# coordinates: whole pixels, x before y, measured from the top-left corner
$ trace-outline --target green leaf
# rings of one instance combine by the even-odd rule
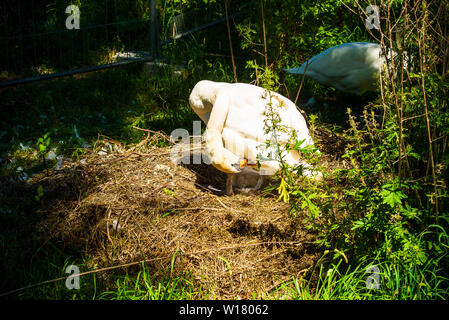
[[[393,184],[386,184],[382,186],[382,190],[379,195],[383,198],[382,203],[387,204],[392,208],[393,208],[397,205],[401,204],[402,200],[407,198],[407,195],[398,187],[396,183],[391,183]]]
[[[289,194],[287,188],[287,184],[283,178],[281,178],[281,182],[279,187],[278,188],[278,192],[280,195],[278,199],[278,201],[282,199],[283,202],[287,203],[289,200]]]

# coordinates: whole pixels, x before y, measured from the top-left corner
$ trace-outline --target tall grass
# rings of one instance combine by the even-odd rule
[[[435,265],[435,261],[428,261],[424,266],[409,266],[400,262],[395,264],[390,261],[374,261],[370,264],[350,265],[344,265],[341,259],[338,263],[326,266],[320,265],[318,280],[310,280],[293,278],[289,281],[283,283],[271,296],[277,298],[281,297],[298,300],[431,300],[448,298],[448,278],[440,275],[441,270]],[[378,287],[374,286],[370,278],[374,275],[378,276]],[[376,273],[369,272],[369,268],[375,266]]]

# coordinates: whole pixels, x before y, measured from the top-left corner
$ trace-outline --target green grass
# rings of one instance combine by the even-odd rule
[[[370,264],[362,264],[354,266],[342,265],[342,259],[337,263],[326,268],[321,264],[317,281],[292,278],[292,280],[284,283],[273,294],[274,298],[279,293],[282,297],[297,300],[439,300],[448,298],[448,279],[437,274],[442,271],[430,261],[424,266],[410,266],[389,261],[379,262],[374,262]],[[371,286],[366,282],[371,283],[370,278],[374,273],[366,271],[373,266],[377,268],[375,273],[378,277],[378,286]]]
[[[135,275],[128,274],[117,276],[114,287],[107,291],[101,292],[96,298],[101,300],[105,299],[110,300],[179,300],[202,299],[208,298],[208,292],[204,290],[201,284],[195,286],[195,280],[188,274],[174,277],[170,276],[163,277],[159,277],[153,273],[142,263],[141,270]]]
[[[75,156],[81,157],[86,146],[94,144],[100,134],[127,144],[138,142],[146,133],[133,129],[133,126],[165,131],[169,134],[173,129],[182,127],[189,128],[196,116],[190,108],[186,99],[194,83],[193,79],[183,79],[179,76],[152,76],[138,71],[138,65],[126,68],[110,70],[83,75],[82,78],[63,78],[48,82],[31,84],[16,88],[9,88],[0,95],[0,111],[9,116],[1,121],[0,152],[2,158],[15,158],[14,162],[1,168],[1,176],[12,176],[20,165],[31,174],[41,170],[43,165],[41,157],[38,157],[38,140],[48,134],[50,141],[47,151],[54,150],[58,155],[63,154],[70,157]],[[56,162],[49,162],[50,167]]]

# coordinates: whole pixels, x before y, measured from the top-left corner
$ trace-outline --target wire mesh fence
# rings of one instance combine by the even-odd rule
[[[7,80],[60,73],[82,68],[91,67],[97,64],[105,64],[112,63],[115,52],[125,50],[148,51],[149,26],[149,18],[147,14],[138,17],[134,16],[119,16],[117,6],[127,4],[130,8],[132,1],[103,1],[101,9],[90,6],[88,2],[85,6],[81,6],[80,23],[81,29],[67,29],[65,23],[68,15],[65,14],[66,5],[71,5],[60,1],[17,0],[13,1],[6,0],[2,5],[3,16],[6,17],[0,28],[1,32],[0,44],[3,49],[0,53],[0,69],[3,73],[2,80]]]
[[[0,14],[2,18],[0,25],[0,86],[6,86],[90,71],[150,60],[159,52],[158,48],[186,35],[225,21],[221,3],[213,0],[192,1],[172,0],[78,0],[74,1],[54,0],[1,0],[0,5]],[[67,20],[74,19],[74,12],[67,9],[72,4],[79,9],[79,28],[68,29]]]

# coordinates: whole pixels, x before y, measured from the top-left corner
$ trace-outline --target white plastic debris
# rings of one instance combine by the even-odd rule
[[[105,147],[107,150],[108,148],[110,153],[111,152],[113,151],[113,146],[108,142],[106,142]]]
[[[120,230],[121,228],[121,226],[119,225],[117,220],[115,220],[112,222],[112,226],[114,230]]]
[[[19,145],[22,150],[24,151],[28,151],[30,148],[30,144],[32,143],[28,142],[24,144],[21,142]]]
[[[58,149],[54,148],[50,150],[47,154],[45,158],[48,160],[53,160],[57,158],[57,150]]]
[[[78,140],[81,140],[81,138],[76,127],[76,125],[74,125],[74,131],[75,135]]]
[[[80,135],[76,127],[76,125],[74,125],[74,130],[75,136],[78,141],[80,144],[82,148],[89,148],[92,146],[84,140]]]
[[[58,159],[57,163],[54,168],[56,170],[60,170],[62,168],[63,160],[64,160],[63,156],[58,156],[57,159]]]
[[[17,179],[20,181],[25,181],[29,179],[30,178],[29,176],[24,170],[22,166],[20,166],[16,168],[16,170],[19,174],[18,173]]]

